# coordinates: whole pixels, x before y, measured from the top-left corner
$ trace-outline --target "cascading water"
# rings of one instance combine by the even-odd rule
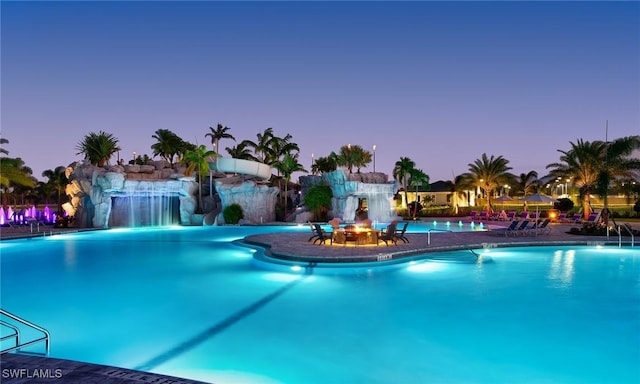
[[[180,222],[179,197],[174,194],[168,193],[163,183],[153,182],[142,182],[137,185],[135,189],[125,189],[121,193],[112,196],[111,210],[109,216],[109,227],[115,227],[165,226],[172,225],[178,225]]]

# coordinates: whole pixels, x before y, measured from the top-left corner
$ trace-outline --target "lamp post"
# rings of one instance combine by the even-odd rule
[[[374,144],[372,148],[373,150],[373,171],[375,174],[376,170],[376,150],[377,146]]]
[[[136,152],[135,149],[132,153],[133,157],[133,164],[135,164],[136,156]]]

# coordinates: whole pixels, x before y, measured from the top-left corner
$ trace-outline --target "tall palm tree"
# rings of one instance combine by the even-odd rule
[[[603,160],[606,147],[605,143],[601,141],[595,141],[591,142],[578,139],[576,143],[570,142],[571,147],[568,151],[558,150],[561,154],[559,162],[555,162],[547,165],[547,169],[551,168],[549,176],[555,178],[570,179],[571,185],[578,188],[578,199],[582,207],[585,220],[591,212],[591,205],[590,196],[597,188],[601,166]]]
[[[214,151],[218,152],[220,151],[219,147],[219,143],[220,139],[230,139],[234,141],[236,140],[234,136],[226,132],[231,128],[221,125],[223,124],[218,123],[216,128],[209,127],[210,133],[205,134],[205,137],[211,137],[211,142]]]
[[[265,163],[271,165],[278,163],[282,158],[288,154],[295,154],[299,153],[299,148],[298,144],[291,141],[292,135],[288,134],[283,137],[274,136],[270,139],[268,147],[267,155],[265,159]]]
[[[400,160],[395,163],[393,171],[393,177],[397,182],[401,184],[404,190],[405,194],[405,205],[408,206],[408,178],[413,170],[414,170],[416,165],[414,161],[407,157],[401,157]]]
[[[533,170],[527,173],[521,173],[517,180],[517,189],[522,192],[525,197],[530,194],[535,193],[539,188],[541,184],[540,180],[538,178],[538,173]]]
[[[290,182],[292,174],[295,172],[307,172],[303,165],[298,162],[298,154],[294,155],[287,153],[289,154],[285,154],[282,160],[274,164],[274,168],[276,168],[282,175],[285,180],[284,208],[285,216],[286,220],[287,207],[288,193],[288,186]]]
[[[103,131],[96,132],[98,133],[92,132],[85,136],[76,146],[77,154],[84,154],[85,158],[93,165],[101,167],[109,163],[109,160],[113,154],[119,151],[118,140],[114,135]]]
[[[47,183],[57,194],[57,212],[62,212],[62,197],[65,191],[66,187],[69,182],[66,173],[66,168],[63,166],[58,166],[53,170],[49,169],[42,172],[42,176],[48,179]]]
[[[639,179],[640,175],[640,160],[636,157],[631,157],[634,151],[640,149],[640,135],[618,138],[611,142],[607,142],[605,146],[604,160],[598,178],[598,193],[603,199],[604,204],[603,213],[604,224],[608,225],[609,214],[608,205],[608,190],[612,183],[619,179]]]
[[[151,136],[158,141],[150,146],[153,151],[153,156],[159,156],[169,162],[172,167],[174,164],[174,158],[180,154],[184,145],[184,141],[177,135],[173,132],[167,129],[159,129]]]
[[[473,189],[476,187],[480,188],[486,196],[486,204],[485,208],[487,212],[491,212],[491,196],[495,188],[501,185],[508,184],[514,184],[515,176],[507,171],[513,169],[507,164],[510,162],[501,156],[495,157],[492,154],[489,158],[486,153],[483,153],[480,159],[476,159],[474,162],[469,164],[469,171],[460,175],[460,181],[466,188]]]
[[[602,213],[602,218],[605,224],[608,225],[608,189],[615,180],[621,178],[637,178],[640,167],[640,160],[631,156],[634,150],[640,148],[640,136],[629,136],[609,142],[596,141],[591,142],[578,139],[576,143],[570,142],[571,149],[567,151],[557,150],[563,154],[558,162],[547,165],[547,168],[553,168],[550,172],[550,176],[570,178],[572,186],[578,187],[579,192],[578,199],[582,206],[584,219],[588,217],[591,212],[590,196],[592,192],[596,192],[602,197],[604,205]]]
[[[199,187],[197,192],[199,192],[198,199],[198,205],[196,209],[196,213],[202,213],[202,178],[208,173],[208,157],[215,155],[216,152],[207,150],[203,144],[191,150],[185,152],[182,158],[181,163],[187,166],[185,174],[190,175],[195,169]]]
[[[245,140],[241,142],[244,146],[253,148],[257,160],[266,164],[267,164],[268,156],[270,149],[271,140],[274,138],[273,128],[269,127],[262,133],[257,133],[257,143],[250,140]]]
[[[420,169],[414,168],[409,173],[410,177],[409,182],[409,186],[413,188],[414,186],[416,189],[416,202],[414,205],[414,210],[412,215],[415,220],[417,214],[418,198],[417,190],[419,186],[424,186],[427,191],[429,188],[429,181],[430,177],[424,171]]]
[[[244,141],[233,147],[226,147],[225,149],[230,156],[234,158],[255,161],[259,161],[252,153]]]

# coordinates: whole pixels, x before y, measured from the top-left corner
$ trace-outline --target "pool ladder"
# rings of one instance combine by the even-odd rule
[[[45,351],[44,355],[48,355],[50,351],[50,334],[46,329],[30,322],[20,317],[2,309],[0,309],[0,315],[6,317],[23,326],[33,329],[42,333],[42,336],[32,340],[24,341],[21,340],[21,334],[19,326],[13,323],[11,323],[3,319],[0,319],[0,325],[11,330],[8,334],[1,337],[0,340],[3,344],[7,340],[14,339],[14,343],[11,343],[12,346],[0,349],[0,354],[4,354],[9,352],[16,351],[28,346],[41,342],[45,342]]]

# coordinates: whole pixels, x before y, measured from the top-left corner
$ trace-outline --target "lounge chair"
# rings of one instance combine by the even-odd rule
[[[408,225],[408,222],[404,222],[402,229],[398,230],[397,228],[396,231],[396,244],[397,242],[397,241],[402,240],[404,244],[405,243],[409,243],[409,241],[407,237],[405,235]]]
[[[480,220],[488,220],[489,218],[489,214],[487,210],[482,210],[479,215],[478,218]]]
[[[517,229],[519,222],[519,220],[515,219],[517,220],[513,220],[509,226],[509,227],[506,228],[504,232],[505,236],[510,236],[511,232],[512,232]]]
[[[517,216],[517,211],[513,210],[507,213],[507,220],[515,220]]]
[[[582,214],[580,213],[574,213],[574,214],[570,220],[570,222],[576,223],[580,223],[582,220]]]
[[[527,229],[529,226],[530,221],[528,220],[523,220],[515,229],[507,233],[514,236],[524,235],[527,233]]]
[[[478,219],[478,214],[476,210],[472,210],[470,213],[470,216],[472,220],[474,220]]]
[[[379,242],[380,240],[382,241],[388,246],[390,241],[392,244],[397,245],[397,236],[396,238],[397,223],[398,222],[394,221],[386,227],[386,229],[378,238]]]
[[[568,218],[566,213],[560,213],[557,219],[557,221],[562,223],[567,222]]]
[[[529,218],[529,212],[527,211],[522,211],[519,216],[520,219],[523,219],[528,220]]]
[[[547,218],[545,220],[538,224],[534,230],[536,235],[544,234],[548,234],[551,232],[551,228],[547,225],[549,225],[551,221],[551,219]]]
[[[588,216],[587,220],[583,221],[586,223],[595,223],[599,222],[600,217],[600,213],[599,212],[597,213],[592,213]]]

